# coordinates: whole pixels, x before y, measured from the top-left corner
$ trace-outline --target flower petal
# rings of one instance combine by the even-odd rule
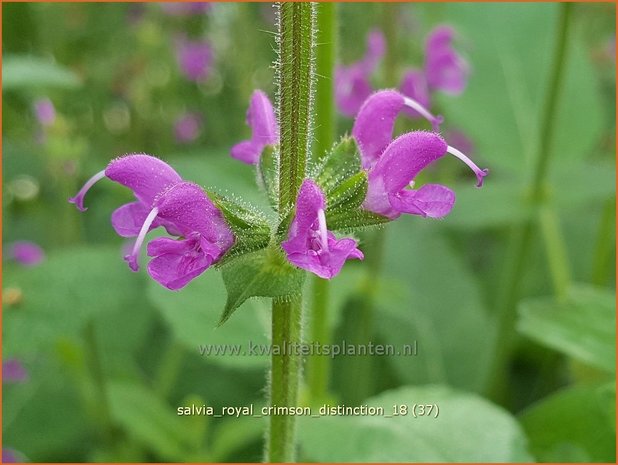
[[[423,131],[415,131],[404,134],[391,143],[369,173],[368,180],[368,191],[363,205],[365,209],[394,219],[400,214],[391,204],[390,195],[400,193],[414,178],[420,171],[434,161],[446,154],[447,146],[446,142],[436,133]]]
[[[352,131],[352,135],[356,140],[360,148],[364,168],[370,168],[376,161],[391,141],[396,118],[404,106],[404,97],[398,92],[391,90],[377,92],[370,96],[364,103],[358,113]]]
[[[15,359],[10,359],[2,362],[2,378],[4,382],[23,382],[27,381],[28,377],[28,373],[27,372],[19,360]]]
[[[35,266],[41,263],[45,258],[45,254],[42,248],[38,245],[29,241],[17,241],[11,244],[9,254],[12,259],[24,266]]]
[[[223,253],[234,243],[234,237],[231,230],[225,221],[222,214],[207,196],[201,187],[189,182],[180,182],[171,187],[157,198],[155,205],[158,210],[158,218],[173,225],[182,235],[186,237],[195,232],[199,233],[208,242],[216,244]]]
[[[367,36],[367,49],[364,57],[360,62],[362,68],[366,76],[369,77],[375,70],[386,51],[386,40],[382,31],[374,28]]]
[[[131,189],[139,200],[147,206],[152,206],[156,196],[170,186],[183,180],[170,166],[158,158],[144,154],[132,154],[115,159],[109,163],[105,171],[105,175],[113,181],[117,182]]]
[[[194,234],[189,238],[181,240],[174,240],[167,238],[158,238],[148,243],[148,256],[155,256],[148,265],[148,271],[152,278],[169,289],[177,290],[185,286],[193,279],[201,274],[215,262],[221,252],[219,247]]]
[[[176,50],[177,60],[181,70],[187,79],[197,82],[201,81],[207,78],[209,74],[213,59],[213,54],[212,49],[207,41],[203,40],[192,41],[183,37],[176,40]]]
[[[405,189],[398,194],[392,194],[388,196],[392,207],[399,212],[434,218],[441,218],[450,213],[455,201],[455,196],[454,192],[445,186],[434,184],[427,184],[416,190]]]
[[[246,121],[252,130],[252,135],[250,139],[241,142],[232,147],[231,152],[232,157],[249,164],[257,164],[265,146],[272,144],[277,144],[279,140],[279,130],[277,121],[273,106],[265,93],[259,90],[255,90],[252,95],[246,117]]]

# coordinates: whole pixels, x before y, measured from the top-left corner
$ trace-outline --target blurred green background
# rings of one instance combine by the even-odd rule
[[[3,384],[3,443],[31,461],[261,461],[265,421],[251,418],[178,417],[175,407],[191,403],[221,406],[264,405],[267,357],[200,357],[198,344],[268,342],[270,312],[267,300],[249,300],[224,327],[215,328],[226,298],[219,271],[210,270],[177,294],[160,287],[143,272],[133,274],[122,260],[124,240],[115,234],[108,219],[113,210],[132,197],[128,189],[103,181],[87,194],[88,212],[81,214],[66,202],[89,177],[118,155],[141,151],[163,158],[185,178],[241,197],[260,208],[268,204],[256,188],[254,168],[229,158],[229,147],[250,135],[244,120],[250,93],[258,87],[274,97],[274,12],[271,4],[214,4],[204,13],[172,13],[160,4],[3,3],[3,360],[18,358],[29,373],[26,382]],[[529,202],[529,185],[540,140],[540,116],[554,45],[560,4],[360,4],[339,4],[338,62],[348,64],[362,57],[369,29],[389,30],[396,73],[422,64],[424,38],[435,25],[449,23],[458,33],[457,46],[473,70],[466,91],[459,97],[437,95],[434,102],[450,130],[462,131],[470,139],[472,159],[492,171],[481,191],[454,160],[442,162],[423,176],[423,181],[447,183],[459,196],[452,214],[441,222],[406,216],[387,226],[387,241],[373,339],[396,345],[418,340],[419,356],[382,358],[375,362],[372,404],[437,403],[444,412],[439,420],[343,418],[302,419],[299,428],[302,461],[615,461],[615,8],[614,4],[575,4],[552,145],[552,158],[540,223],[536,222],[539,206]],[[517,305],[515,344],[499,395],[489,392],[491,359],[501,343],[497,335],[501,291],[513,232],[530,220],[534,226]],[[363,263],[350,263],[331,285],[332,322],[339,337],[354,323],[354,299],[363,286]],[[209,76],[200,83],[187,80],[175,58],[175,43],[183,36],[208,40],[214,57]],[[45,250],[45,259],[35,267],[11,261],[11,243],[32,240]],[[343,403],[352,386],[345,377],[347,358],[335,359],[331,390],[334,402]],[[188,113],[198,114],[198,136],[181,142],[173,132],[177,119]],[[57,116],[51,125],[36,120],[33,104],[49,98]],[[556,296],[556,275],[567,274],[568,294]],[[338,134],[350,131],[352,120],[340,117]],[[384,66],[373,76],[377,87],[386,82]],[[400,118],[402,130],[427,126]]]

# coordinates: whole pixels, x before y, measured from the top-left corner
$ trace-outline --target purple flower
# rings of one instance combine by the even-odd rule
[[[458,95],[465,89],[469,72],[469,67],[465,60],[455,52],[452,43],[455,33],[451,27],[442,25],[435,28],[428,37],[426,44],[426,50],[425,71],[428,85],[430,89],[440,90],[451,95]]]
[[[54,106],[50,99],[46,98],[36,100],[33,105],[35,115],[38,122],[43,126],[50,126],[54,124],[56,117],[55,107]]]
[[[385,52],[385,39],[381,31],[377,30],[372,30],[367,37],[367,50],[365,56],[359,61],[347,66],[338,66],[335,71],[335,97],[338,108],[345,116],[354,116],[358,111],[365,100],[374,92],[370,82],[370,78],[378,65]]]
[[[112,224],[117,233],[124,237],[137,237],[131,253],[124,257],[132,270],[137,272],[139,253],[147,232],[159,226],[164,226],[169,234],[183,239],[156,238],[147,245],[148,255],[153,258],[148,265],[148,273],[159,283],[172,290],[178,290],[219,260],[233,244],[234,236],[221,214],[199,186],[183,180],[169,165],[154,157],[143,154],[133,154],[113,160],[105,170],[92,177],[74,198],[68,200],[84,212],[83,201],[86,192],[99,180],[105,177],[132,189],[138,201],[121,206],[112,215]]]
[[[27,381],[28,375],[25,369],[19,360],[15,359],[10,359],[2,362],[2,378],[4,382],[14,382],[19,383]]]
[[[45,254],[41,247],[32,242],[26,241],[16,241],[10,245],[9,252],[10,258],[25,266],[35,266],[41,263],[45,259]]]
[[[330,279],[337,275],[347,259],[364,259],[363,253],[356,247],[357,243],[354,239],[346,238],[338,240],[332,232],[328,231],[325,216],[325,197],[321,190],[313,181],[306,179],[301,186],[296,203],[296,212],[288,234],[288,240],[281,244],[290,262],[299,267],[326,279]]]
[[[435,116],[416,101],[394,90],[387,90],[374,93],[365,102],[359,111],[352,130],[352,134],[360,148],[363,167],[367,169],[373,166],[391,141],[396,118],[402,110],[407,109],[414,110],[431,122],[434,129],[437,132],[442,121],[442,116]]]
[[[175,138],[178,143],[186,144],[194,141],[198,138],[201,132],[202,120],[201,115],[197,113],[185,113],[175,120],[174,130]]]
[[[169,2],[161,3],[161,7],[163,12],[171,16],[188,16],[202,14],[209,12],[213,6],[208,2],[181,2]]]
[[[405,72],[400,87],[401,93],[405,96],[416,102],[424,108],[430,108],[430,94],[425,75],[423,71],[411,69]],[[404,111],[410,118],[420,118],[424,116],[417,111],[410,107],[405,107]]]
[[[234,145],[231,150],[232,157],[249,164],[257,164],[261,154],[265,146],[278,143],[279,137],[279,129],[273,106],[265,93],[259,90],[255,90],[251,97],[249,108],[246,115],[246,119],[247,125],[251,127],[252,133],[251,138]]]
[[[213,60],[213,53],[209,43],[204,40],[193,41],[183,37],[176,40],[176,50],[177,60],[181,70],[188,80],[199,82],[205,80],[209,75]]]
[[[477,187],[482,186],[483,179],[488,172],[479,168],[467,157],[455,148],[448,146],[441,136],[435,133],[422,131],[414,131],[402,135],[388,145],[368,173],[368,190],[363,206],[367,210],[394,219],[405,213],[435,218],[444,217],[450,212],[455,201],[455,194],[447,187],[436,184],[428,184],[414,190],[414,179],[419,172],[434,161],[449,153],[466,163],[477,175]]]

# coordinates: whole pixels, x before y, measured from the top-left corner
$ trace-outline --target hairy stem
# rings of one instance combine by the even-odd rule
[[[315,3],[300,2],[278,3],[279,47],[279,59],[277,63],[278,105],[278,117],[280,124],[279,185],[279,212],[283,216],[291,209],[294,204],[298,191],[306,173],[306,168],[312,135],[314,91],[314,65]]]
[[[278,27],[279,59],[276,65],[278,91],[277,98],[277,109],[280,126],[280,143],[278,180],[279,188],[279,213],[282,220],[293,207],[301,184],[305,178],[307,161],[311,147],[314,93],[315,13],[316,4],[303,2],[293,3],[278,3]],[[273,350],[270,378],[270,406],[297,407],[299,385],[301,376],[301,359],[298,354],[285,350],[290,344],[301,343],[302,294],[291,300],[272,299],[272,345],[280,350]],[[294,462],[296,453],[296,416],[271,415],[266,448],[266,458],[268,462]]]
[[[488,381],[488,394],[496,400],[502,397],[506,383],[507,367],[512,350],[517,304],[519,297],[521,279],[524,273],[526,260],[536,223],[537,217],[527,220],[524,224],[514,227],[510,237],[506,261],[498,299],[499,312],[498,319],[498,327]],[[546,98],[542,109],[539,127],[539,140],[537,160],[530,184],[531,204],[537,206],[545,202],[545,186],[551,152],[551,143],[553,138],[556,108],[566,60],[566,50],[572,5],[563,2],[560,6],[559,23],[557,30],[556,41],[548,82]]]
[[[331,329],[331,320],[328,307],[329,299],[329,282],[317,276],[313,278],[311,307],[310,339],[311,343],[319,342],[321,345],[330,344],[332,338]],[[330,358],[314,354],[307,359],[307,381],[311,402],[314,404],[323,403],[327,396],[330,371]]]
[[[297,407],[298,393],[301,375],[301,357],[295,352],[290,353],[290,345],[300,343],[302,335],[301,323],[302,315],[302,309],[301,298],[285,301],[273,300],[272,311],[272,338],[273,350],[270,383],[270,405],[282,407]],[[274,463],[289,463],[295,461],[296,451],[296,417],[285,415],[271,415],[267,448],[267,462]]]

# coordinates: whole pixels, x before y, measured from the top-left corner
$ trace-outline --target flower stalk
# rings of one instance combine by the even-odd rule
[[[312,116],[314,100],[314,81],[315,4],[303,2],[278,3],[278,33],[279,57],[276,68],[278,90],[277,97],[277,109],[280,126],[280,145],[278,165],[279,214],[282,221],[294,205],[301,185],[305,178],[312,137]],[[281,353],[277,355],[273,351],[270,381],[270,405],[293,407],[297,405],[301,371],[301,358],[296,354]],[[302,337],[302,295],[289,299],[273,299],[272,310],[272,347],[300,342]],[[296,422],[294,416],[271,416],[267,443],[266,462],[294,462],[296,455]]]
[[[514,228],[511,234],[503,276],[498,297],[499,312],[498,319],[498,327],[488,381],[488,394],[496,400],[503,397],[506,380],[506,369],[511,354],[516,315],[517,303],[519,299],[520,285],[525,269],[525,265],[537,219],[535,216]],[[560,7],[559,21],[552,64],[550,69],[547,95],[542,109],[539,130],[540,135],[535,167],[530,184],[530,200],[532,205],[541,205],[545,203],[545,190],[550,158],[552,150],[551,144],[555,127],[555,115],[566,62],[566,53],[570,24],[572,5],[564,2]],[[545,216],[545,230],[555,232],[556,228],[546,222],[549,217]],[[564,277],[559,277],[559,288],[564,287]],[[549,265],[552,270],[560,268],[559,264]],[[553,255],[549,255],[551,261]]]

